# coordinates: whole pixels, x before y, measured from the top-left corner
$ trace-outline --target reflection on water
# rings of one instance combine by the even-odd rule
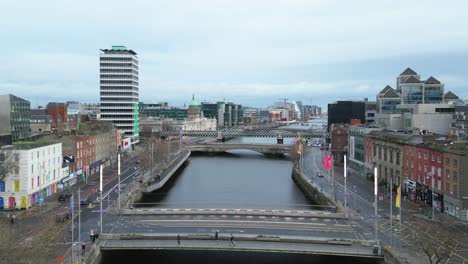
[[[144,196],[141,202],[146,203],[161,203],[155,206],[175,208],[179,207],[192,208],[194,207],[201,208],[219,207],[224,208],[244,208],[293,209],[306,208],[312,204],[303,194],[293,181],[291,177],[292,165],[291,161],[286,158],[268,158],[256,152],[240,150],[223,155],[217,155],[207,156],[192,154],[187,165],[178,175],[174,175],[165,187],[158,191]]]
[[[190,263],[217,264],[221,263],[226,264],[235,264],[239,263],[248,264],[257,264],[262,263],[277,264],[289,263],[300,264],[304,263],[311,264],[346,263],[361,264],[376,264],[380,262],[366,258],[326,256],[299,254],[269,253],[261,252],[209,251],[177,250],[159,250],[155,251],[145,250],[119,250],[117,251],[103,251],[101,264],[142,263]],[[227,240],[222,242],[230,243]]]

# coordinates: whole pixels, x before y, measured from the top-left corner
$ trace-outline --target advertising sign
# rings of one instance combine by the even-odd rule
[[[130,148],[131,144],[131,138],[124,138],[122,142],[123,142],[122,145],[122,149],[124,150],[128,148]]]

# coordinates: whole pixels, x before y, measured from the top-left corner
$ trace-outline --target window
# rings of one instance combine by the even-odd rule
[[[431,154],[431,160],[434,161],[435,161],[435,157],[434,154]]]
[[[447,168],[446,173],[446,178],[449,179],[450,177],[450,172]]]
[[[437,170],[437,174],[440,176],[438,177],[442,176],[442,168],[439,167]]]
[[[31,165],[31,173],[34,173],[34,165]]]
[[[455,168],[458,167],[458,160],[456,159],[453,160],[453,165]]]
[[[5,181],[0,181],[0,192],[5,192]]]
[[[424,159],[427,160],[427,152],[424,152],[423,156],[424,154]]]
[[[400,153],[398,150],[396,153],[396,164],[399,165],[400,165]]]
[[[421,155],[421,153],[422,152],[418,151],[418,158],[419,158],[423,157]]]
[[[457,181],[457,175],[458,177],[457,172],[458,171],[453,171],[453,180],[456,181]]]
[[[446,165],[450,165],[450,160],[447,156],[446,160],[445,164],[446,162]]]
[[[414,161],[412,159],[411,164],[411,168],[414,168]]]
[[[427,166],[428,165],[424,164],[424,172],[427,172],[428,170]]]
[[[14,192],[19,192],[20,190],[20,181],[18,180],[14,180]]]
[[[441,155],[439,155],[438,158],[438,163],[441,163],[442,161]]]
[[[421,171],[422,167],[421,162],[418,162],[418,171]]]

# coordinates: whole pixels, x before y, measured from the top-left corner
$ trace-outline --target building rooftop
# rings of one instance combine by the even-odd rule
[[[102,49],[100,50],[106,54],[126,54],[137,55],[137,53],[130,49],[128,49],[124,46],[118,45],[114,46],[113,45],[111,49]]]
[[[428,84],[441,84],[440,81],[439,81],[435,78],[432,76],[431,76],[423,83]]]
[[[42,141],[33,141],[17,142],[13,143],[13,148],[16,150],[28,150],[42,147],[59,143],[61,142],[50,142],[44,141],[40,140]]]
[[[445,98],[443,99],[448,99],[457,100],[460,98],[452,92],[451,91],[447,91],[449,92],[445,93],[443,97]]]
[[[417,73],[415,71],[408,67],[408,68],[405,69],[400,75],[400,76],[405,75],[417,75]]]
[[[405,80],[404,83],[420,83],[420,79],[419,81],[416,77],[413,76],[411,76]]]

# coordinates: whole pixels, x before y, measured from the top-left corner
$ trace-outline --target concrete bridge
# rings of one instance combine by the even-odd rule
[[[263,154],[270,155],[281,155],[290,153],[292,149],[293,145],[277,144],[240,144],[218,143],[211,143],[207,144],[188,145],[187,148],[192,152],[202,152],[215,153],[224,152],[232,150],[250,150],[258,152]]]
[[[273,138],[280,136],[287,138],[297,138],[299,133],[303,138],[320,138],[324,136],[323,131],[293,131],[266,130],[262,131],[201,131],[163,131],[159,133],[163,137],[173,136],[177,136],[202,137],[211,137],[215,138],[220,135],[227,138],[250,137]]]
[[[128,234],[103,234],[99,247],[102,252],[116,250],[188,250],[205,251],[209,250],[230,251],[244,252],[248,251],[257,252],[286,253],[342,256],[381,259],[374,249],[378,245],[374,241],[370,241],[353,239],[333,239],[317,237],[273,235],[235,234],[235,245],[231,245],[230,240],[230,234],[226,233],[220,233],[216,241],[214,234],[182,233],[169,233],[165,234],[151,233],[130,233]],[[180,247],[177,241],[177,236],[180,236]]]

